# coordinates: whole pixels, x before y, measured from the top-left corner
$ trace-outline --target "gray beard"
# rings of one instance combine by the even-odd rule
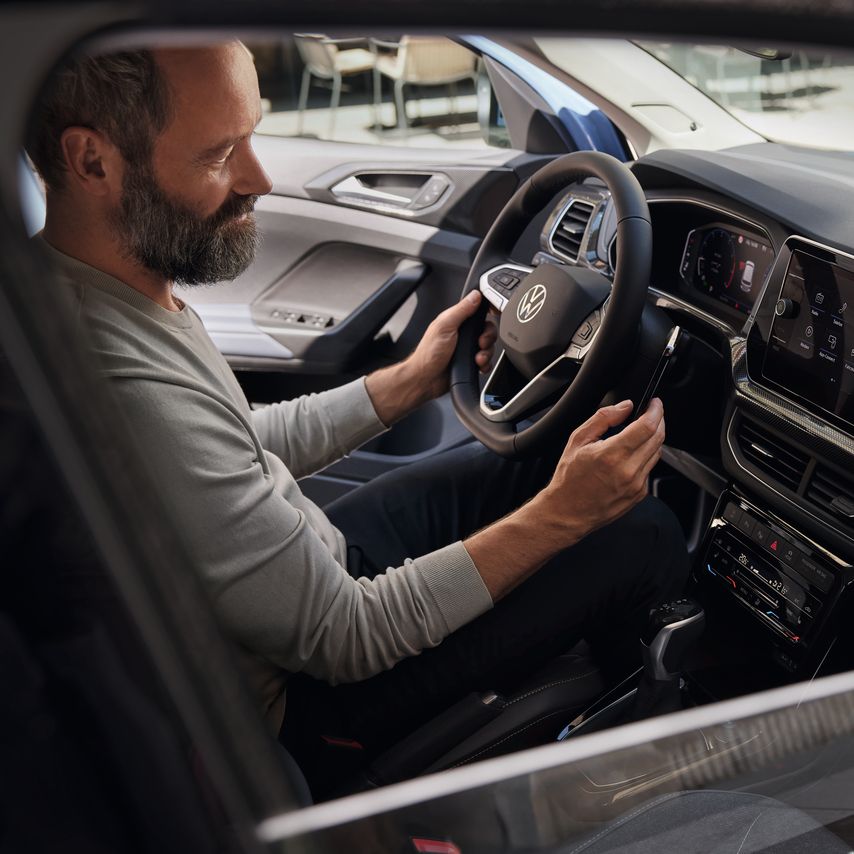
[[[258,196],[231,196],[216,213],[206,218],[200,217],[188,208],[167,198],[147,166],[128,166],[120,205],[111,218],[111,225],[128,258],[175,283],[189,285],[206,284],[233,279],[242,273],[252,262],[260,242],[254,217],[251,213]],[[246,219],[239,222],[234,219],[244,213],[250,213]]]

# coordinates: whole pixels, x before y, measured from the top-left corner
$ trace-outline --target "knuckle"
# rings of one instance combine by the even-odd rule
[[[639,426],[639,431],[642,437],[647,440],[651,438],[656,434],[657,428],[657,424],[653,423],[646,419],[643,419],[638,422]]]

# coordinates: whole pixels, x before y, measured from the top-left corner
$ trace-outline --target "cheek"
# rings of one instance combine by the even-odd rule
[[[217,212],[230,195],[230,182],[220,170],[210,170],[201,176],[196,176],[191,187],[187,188],[187,202],[200,216],[209,217]]]
[[[230,182],[225,169],[211,166],[203,168],[186,168],[169,172],[160,176],[160,184],[162,189],[171,200],[188,209],[201,218],[206,218],[214,214],[228,197]]]

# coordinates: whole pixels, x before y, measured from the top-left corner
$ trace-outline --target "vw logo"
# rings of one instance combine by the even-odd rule
[[[530,322],[539,312],[544,304],[547,293],[545,286],[541,284],[536,284],[525,293],[519,303],[517,309],[517,319],[522,323]]]

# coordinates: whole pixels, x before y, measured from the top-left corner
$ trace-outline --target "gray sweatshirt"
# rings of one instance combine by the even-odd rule
[[[80,319],[102,368],[131,424],[137,444],[169,510],[189,544],[222,626],[239,646],[250,683],[272,727],[282,724],[286,674],[303,671],[333,684],[365,679],[393,666],[397,661],[440,643],[444,637],[491,607],[492,599],[461,541],[402,563],[373,579],[354,579],[346,572],[346,540],[319,508],[302,494],[296,480],[318,471],[386,429],[377,416],[362,378],[336,389],[252,410],[228,365],[207,334],[198,315],[188,305],[173,313],[122,282],[41,242],[74,289]]]

